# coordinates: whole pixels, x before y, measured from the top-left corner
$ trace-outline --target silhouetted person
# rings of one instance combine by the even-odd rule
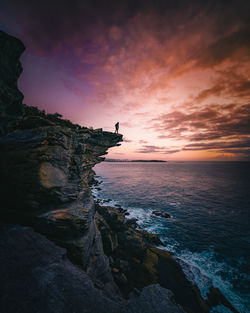
[[[119,134],[118,133],[119,127],[119,123],[118,121],[115,125],[115,133]]]

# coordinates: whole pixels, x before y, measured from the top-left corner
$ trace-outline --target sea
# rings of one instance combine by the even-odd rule
[[[128,218],[136,218],[139,227],[158,235],[164,244],[166,249],[174,253],[186,276],[190,281],[197,284],[204,299],[211,284],[219,288],[225,296],[235,307],[241,313],[250,313],[250,162],[168,162],[164,163],[138,162],[102,162],[94,167],[96,178],[101,184],[93,189],[93,193],[103,204],[114,206],[121,206],[129,211]],[[167,219],[152,214],[153,210],[157,210],[169,213],[171,217]],[[216,313],[227,313],[232,312],[220,305],[210,312]]]

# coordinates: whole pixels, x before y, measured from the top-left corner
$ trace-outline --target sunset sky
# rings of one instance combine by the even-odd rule
[[[124,142],[121,146],[110,149],[109,158],[130,159],[194,160],[250,160],[250,2],[245,0],[229,1],[180,1],[156,0],[102,1],[98,0],[86,1],[51,1],[3,0],[0,5],[0,29],[19,38],[24,42],[26,49],[21,59],[24,70],[19,82],[19,88],[24,94],[24,103],[44,109],[50,113],[59,112],[66,118],[83,126],[90,126],[114,132],[114,123],[120,121],[120,131],[124,136]]]

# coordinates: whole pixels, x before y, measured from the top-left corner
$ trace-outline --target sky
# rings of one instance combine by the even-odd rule
[[[250,2],[243,0],[208,1],[182,0],[129,0],[111,1],[91,0],[51,1],[2,0],[0,6],[0,29],[22,40],[27,48],[21,59],[24,69],[18,84],[24,95],[24,103],[44,109],[49,113],[61,113],[63,117],[84,126],[114,131],[115,122],[120,121],[120,131],[124,136],[124,141],[121,146],[110,149],[108,158],[125,159],[154,159],[180,161],[227,161],[250,160]]]

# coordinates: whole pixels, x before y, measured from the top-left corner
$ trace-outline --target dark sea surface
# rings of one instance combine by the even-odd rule
[[[116,163],[104,162],[94,167],[98,180],[102,181],[100,190],[93,190],[94,194],[101,199],[112,199],[108,205],[119,204],[130,212],[129,218],[137,217],[139,226],[151,232],[157,233],[165,244],[167,249],[173,252],[178,257],[186,275],[190,280],[196,282],[205,298],[208,287],[212,284],[219,288],[240,312],[250,312],[250,163],[246,162],[178,162],[156,163]],[[172,216],[169,220],[151,214],[153,210],[159,210],[167,212]],[[216,308],[213,312],[230,312],[221,306]]]

